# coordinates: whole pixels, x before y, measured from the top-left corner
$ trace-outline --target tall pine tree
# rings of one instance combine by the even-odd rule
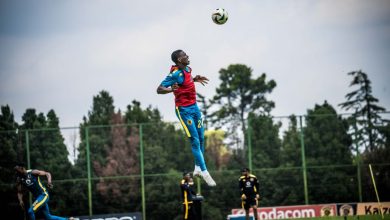
[[[373,96],[372,91],[371,81],[369,79],[367,74],[361,71],[353,71],[348,73],[348,75],[352,75],[353,79],[350,84],[350,87],[358,87],[357,89],[349,93],[345,96],[347,100],[339,105],[342,108],[348,110],[354,110],[354,113],[352,115],[353,121],[357,122],[358,126],[357,136],[361,137],[358,144],[365,146],[365,150],[373,150],[380,145],[383,139],[379,130],[383,123],[387,123],[388,121],[382,119],[380,113],[385,111],[385,108],[378,105],[379,100]]]

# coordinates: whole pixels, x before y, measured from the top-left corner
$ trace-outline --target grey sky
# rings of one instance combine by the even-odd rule
[[[215,93],[215,88],[219,85],[218,70],[231,64],[241,63],[251,67],[255,78],[265,72],[269,79],[274,79],[278,85],[270,97],[276,104],[273,115],[305,114],[307,109],[326,100],[335,107],[345,100],[344,96],[352,89],[348,87],[351,80],[347,73],[354,70],[362,70],[368,74],[373,86],[373,95],[380,99],[380,104],[390,111],[390,1],[342,0],[293,0],[213,1],[145,0],[141,1],[63,0],[38,0],[32,1],[0,0],[0,105],[10,105],[18,122],[27,108],[34,108],[39,112],[47,113],[52,108],[60,118],[61,126],[77,126],[92,107],[92,97],[102,90],[106,90],[113,96],[115,106],[122,110],[135,99],[141,102],[144,107],[151,105],[159,109],[166,121],[176,121],[172,95],[158,96],[155,89],[168,72],[171,64],[170,55],[172,51],[179,48],[185,50],[190,57],[193,73],[209,76],[211,82],[205,87],[197,86],[198,91],[210,99]],[[229,21],[220,27],[211,21],[211,11],[219,6],[229,11]]]

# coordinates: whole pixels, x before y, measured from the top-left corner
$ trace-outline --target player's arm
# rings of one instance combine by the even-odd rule
[[[25,207],[24,208],[23,196],[22,187],[21,183],[19,179],[17,179],[16,185],[17,191],[17,195],[19,203],[19,204],[23,210]]]
[[[181,84],[179,77],[179,71],[176,72],[172,73],[171,73],[164,79],[158,87],[157,89],[157,93],[160,94],[165,94],[173,92],[177,89],[179,88],[179,84]]]
[[[190,187],[189,184],[184,181],[182,181],[180,185],[182,189],[187,190],[189,190]]]
[[[52,177],[50,173],[46,171],[38,170],[32,170],[32,174],[34,175],[41,176],[46,176],[48,182],[48,186],[49,188],[53,188],[52,179]]]
[[[244,192],[244,187],[243,180],[242,182],[240,177],[239,182],[239,186],[241,199],[245,200],[246,198],[246,196]]]
[[[183,180],[182,180],[180,184],[181,190],[182,188],[182,193],[184,192],[191,193],[191,189],[188,183]]]
[[[189,189],[190,193],[194,195],[196,195],[196,193],[193,188],[194,184],[194,182],[192,178],[191,177],[188,183],[189,187]]]
[[[255,178],[255,182],[256,192],[256,198],[259,199],[260,197],[259,186],[259,182],[257,178]]]
[[[197,75],[193,78],[194,82],[198,82],[202,84],[203,86],[208,83],[209,79],[207,77],[199,75]]]
[[[157,89],[157,93],[160,94],[165,94],[173,92],[178,88],[179,88],[178,84],[174,84],[170,87],[164,87],[163,85],[159,85]]]

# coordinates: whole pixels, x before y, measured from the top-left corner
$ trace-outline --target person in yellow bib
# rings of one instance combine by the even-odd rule
[[[246,216],[246,220],[249,220],[249,214],[250,208],[252,208],[255,219],[258,220],[258,214],[257,212],[258,202],[260,198],[259,191],[259,184],[258,180],[256,176],[251,174],[249,168],[243,168],[241,171],[241,175],[239,179],[239,185],[241,196],[242,204],[242,208],[246,209],[245,210]]]
[[[186,220],[195,220],[196,218],[196,214],[193,202],[193,198],[196,197],[196,194],[192,187],[194,183],[190,172],[184,172],[183,174],[183,178],[180,183],[181,192],[183,201],[183,219]]]

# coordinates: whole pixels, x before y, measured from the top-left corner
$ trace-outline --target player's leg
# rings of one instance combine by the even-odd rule
[[[245,219],[248,220],[249,220],[249,213],[250,209],[249,211],[250,206],[248,202],[248,198],[243,200],[242,201],[242,207],[245,211]]]
[[[199,166],[202,170],[206,170],[207,169],[205,165],[203,155],[200,148],[200,144],[194,121],[190,109],[183,107],[177,107],[176,110],[176,114],[188,138],[190,139],[192,150],[193,156],[194,154],[195,165]]]
[[[199,140],[200,150],[204,157],[205,146],[204,139],[204,129],[203,118],[201,113],[197,106],[196,106],[194,114],[194,120],[196,123],[196,129],[198,134]],[[193,175],[197,175],[200,176],[202,171],[200,166],[199,163],[194,165],[196,166],[195,167]]]
[[[205,149],[204,144],[204,128],[202,115],[197,105],[195,105],[192,113],[195,123],[196,121],[195,129],[196,127],[196,131],[199,141],[199,146],[200,148],[204,159],[204,154]],[[207,183],[210,186],[215,186],[216,184],[215,182],[207,170],[207,169],[204,170],[201,165],[201,174],[203,178]],[[206,163],[205,166],[206,168]]]
[[[43,194],[43,195],[38,196],[31,206],[28,211],[28,215],[30,220],[35,220],[35,213],[36,213],[41,209],[42,209],[48,200],[48,198],[49,198],[47,194]]]
[[[252,207],[255,220],[256,220],[260,219],[258,217],[257,209],[257,206],[254,206]]]
[[[250,220],[249,215],[249,209],[245,209],[245,218],[246,220]]]
[[[189,130],[191,134],[190,140],[191,142],[192,152],[195,158],[195,164],[200,167],[201,171],[206,171],[207,169],[207,167],[205,161],[204,156],[201,150],[200,145],[200,140],[198,135],[197,130],[192,118],[187,118],[186,123]]]
[[[204,135],[204,129],[203,118],[201,112],[198,110],[195,114],[196,127],[199,139],[200,147],[202,153],[203,155],[205,150]]]
[[[255,197],[252,201],[251,207],[252,207],[255,220],[256,220],[260,219],[258,217],[257,206],[258,208],[258,202],[256,198]]]
[[[33,207],[32,206],[28,209],[28,213],[27,211],[29,218],[29,220],[35,220],[35,214],[33,210]]]
[[[197,214],[196,212],[194,203],[191,203],[189,209],[190,214],[190,218],[188,219],[196,220],[197,218]]]
[[[194,110],[193,106],[191,107],[183,107],[177,108],[177,115],[185,131],[191,142],[192,150],[196,163],[200,163],[199,164],[201,170],[201,174],[203,178],[209,186],[215,186],[216,184],[207,170],[204,157],[202,151],[201,153],[199,137],[197,130],[197,127],[194,115]]]
[[[46,220],[67,220],[67,218],[59,217],[60,216],[51,215],[50,212],[48,204],[46,203],[44,207],[42,207],[41,211],[43,214]]]

